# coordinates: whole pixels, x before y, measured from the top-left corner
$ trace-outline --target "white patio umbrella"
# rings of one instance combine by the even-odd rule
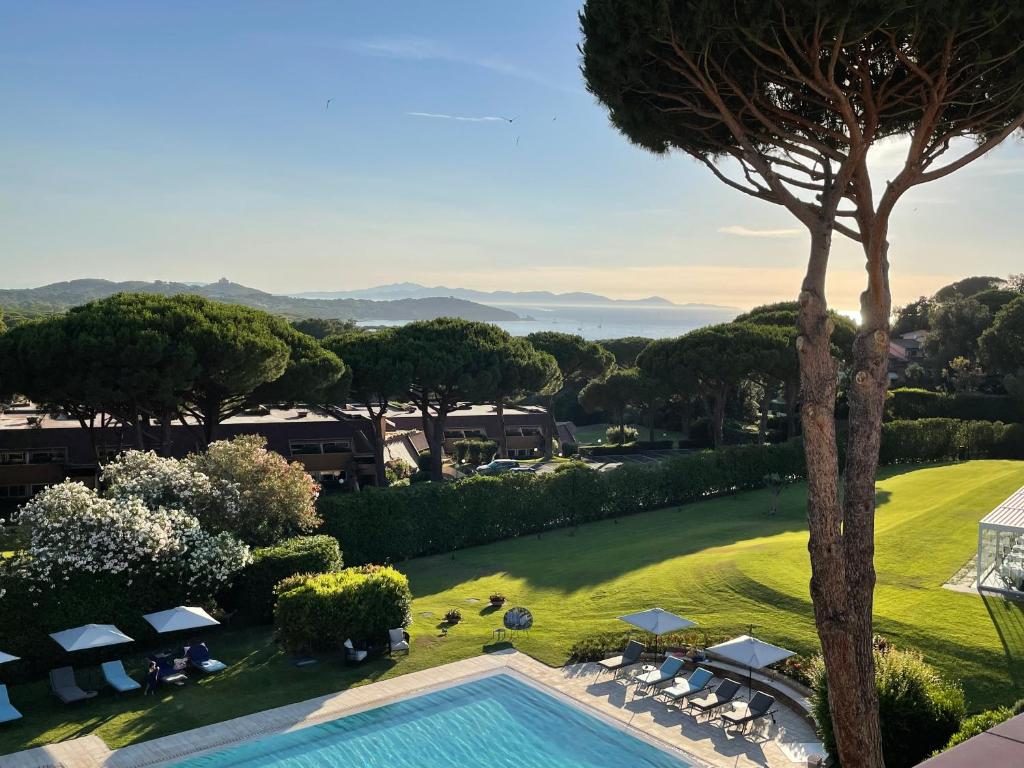
[[[178,607],[142,616],[159,633],[165,633],[218,625],[220,623],[200,607],[178,606]]]
[[[69,652],[132,642],[133,638],[127,636],[113,625],[88,624],[83,626],[49,634],[51,638]]]
[[[708,648],[705,650],[725,659],[746,667],[748,671],[748,696],[751,689],[753,669],[760,669],[775,663],[796,654],[794,652],[757,639],[748,635],[743,635],[733,639]]]
[[[622,621],[654,634],[656,638],[655,653],[657,653],[657,642],[661,635],[696,626],[695,622],[659,608],[654,608],[618,617]]]
[[[18,660],[21,658],[4,652],[0,652],[0,664],[6,663]]]

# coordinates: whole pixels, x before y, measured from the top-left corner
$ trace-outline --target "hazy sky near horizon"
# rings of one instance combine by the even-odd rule
[[[506,4],[470,2],[184,2],[7,3],[0,14],[0,287],[27,287],[74,278],[212,281],[222,277],[273,292],[352,289],[405,280],[482,289],[588,290],[618,297],[654,296],[743,307],[796,297],[808,240],[785,211],[731,191],[686,157],[656,158],[631,145],[609,126],[605,112],[584,89],[579,71],[577,1],[545,0]],[[967,170],[908,194],[895,216],[890,239],[894,299],[901,303],[967,274],[1006,274],[1024,270],[1019,221],[1024,207],[1024,144],[1015,139]],[[865,279],[856,245],[837,237],[829,289],[831,305],[852,310]],[[879,174],[898,157],[898,145],[879,150]]]

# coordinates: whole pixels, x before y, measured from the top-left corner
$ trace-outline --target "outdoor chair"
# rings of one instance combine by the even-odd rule
[[[9,722],[22,718],[22,714],[10,704],[8,691],[6,685],[0,684],[0,723]]]
[[[84,690],[78,686],[73,668],[69,666],[51,670],[49,676],[52,691],[63,703],[67,704],[95,697],[98,692]]]
[[[121,660],[114,660],[116,661],[105,662],[101,664],[102,673],[105,680],[117,693],[123,693],[141,689],[141,685],[127,674]]]
[[[402,627],[389,630],[389,653],[400,651],[410,652],[409,635]]]
[[[683,666],[684,660],[674,656],[669,655],[659,669],[639,675],[634,678],[637,683],[637,687],[634,692],[634,697],[641,691],[650,688],[656,688],[673,680],[675,676]]]
[[[691,698],[687,700],[687,709],[696,709],[696,715],[703,714],[710,714],[716,709],[735,700],[741,689],[741,683],[731,679],[727,678],[722,681],[714,692],[699,698]]]
[[[345,656],[347,661],[358,663],[366,659],[369,651],[356,649],[351,639],[347,639],[344,643]]]
[[[775,698],[759,691],[753,697],[745,707],[738,712],[724,712],[719,716],[724,722],[725,729],[731,726],[745,729],[746,725],[764,717],[770,717],[774,724],[774,711]]]
[[[664,697],[668,703],[673,703],[699,692],[706,690],[709,686],[714,676],[710,670],[699,666],[688,677],[681,680],[677,679],[673,685],[661,689],[658,695]]]
[[[211,658],[211,654],[205,643],[199,643],[188,647],[187,657],[191,666],[207,674],[211,674],[226,669],[226,665],[222,662]]]
[[[645,649],[644,644],[634,640],[630,640],[624,649],[622,654],[598,662],[599,666],[598,677],[606,671],[611,671],[617,673],[625,668],[637,663]]]
[[[176,668],[173,657],[168,654],[149,656],[149,660],[157,664],[159,682],[165,683],[181,685],[185,683],[188,679],[182,670]]]

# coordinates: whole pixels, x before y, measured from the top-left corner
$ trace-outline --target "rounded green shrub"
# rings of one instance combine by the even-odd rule
[[[278,545],[252,550],[253,560],[236,579],[231,589],[221,600],[225,605],[239,611],[245,618],[257,622],[268,623],[273,620],[274,587],[285,578],[298,574],[316,574],[340,571],[344,563],[337,538],[325,535],[295,537],[283,540]]]
[[[958,729],[943,748],[933,754],[938,754],[982,733],[1014,716],[1014,711],[1007,707],[1001,707],[985,711],[978,714],[965,718]]]
[[[619,426],[612,426],[607,429],[605,434],[607,442],[611,444],[621,445],[636,442],[639,438],[639,432],[636,428],[626,425],[621,430],[621,436]]]
[[[943,679],[938,672],[924,661],[919,652],[890,648],[874,652],[883,755],[887,768],[909,768],[916,765],[937,749],[946,744],[959,727],[965,711],[964,695],[959,685]],[[836,756],[837,752],[828,701],[828,683],[823,660],[818,656],[812,663],[813,712],[823,743],[830,754]]]
[[[393,568],[381,566],[364,566],[326,574],[292,576],[282,581],[275,589],[277,600],[274,610],[275,627],[279,641],[291,652],[302,652],[338,649],[347,638],[359,643],[379,643],[385,641],[389,629],[408,626],[411,620],[411,594],[406,576]]]

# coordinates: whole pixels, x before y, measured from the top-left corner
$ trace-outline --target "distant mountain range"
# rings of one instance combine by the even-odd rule
[[[97,279],[81,279],[28,289],[0,289],[0,308],[11,317],[27,317],[64,311],[71,307],[122,292],[139,292],[165,295],[196,294],[215,300],[257,308],[293,319],[314,317],[368,321],[412,321],[447,316],[490,322],[520,320],[519,314],[457,297],[397,297],[393,299],[375,300],[359,297],[323,296],[299,297],[272,294],[225,280],[205,285],[159,281],[151,282],[133,281],[119,282]]]
[[[404,282],[351,291],[308,292],[293,294],[297,297],[312,299],[359,299],[376,301],[449,297],[496,306],[529,307],[659,307],[666,308],[683,306],[697,308],[711,307],[714,305],[692,304],[680,305],[656,296],[640,299],[615,299],[596,294],[583,292],[555,293],[544,291],[498,291],[488,292],[462,288],[452,288],[443,286],[429,287],[417,283]]]

